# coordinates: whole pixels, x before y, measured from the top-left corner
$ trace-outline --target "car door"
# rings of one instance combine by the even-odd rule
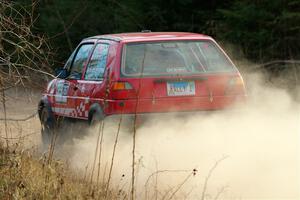
[[[78,86],[80,93],[77,102],[76,101],[77,107],[77,113],[78,117],[83,118],[88,118],[88,112],[91,101],[91,97],[94,98],[96,97],[93,94],[97,93],[97,102],[103,100],[103,95],[105,92],[105,87],[103,81],[104,74],[106,67],[107,60],[109,47],[109,44],[105,43],[97,43],[94,49],[88,64],[86,67],[85,72],[83,76],[83,80],[78,81]]]
[[[51,86],[49,93],[50,94],[49,96],[50,102],[52,106],[52,110],[54,114],[59,115],[67,116],[68,115],[67,100],[69,89],[69,84],[67,80],[62,78],[56,78],[50,83],[52,83]],[[76,51],[76,49],[71,55],[67,61],[64,67],[67,71],[69,71]]]
[[[94,46],[94,43],[82,43],[77,49],[69,70],[69,74],[64,83],[63,92],[65,95],[67,92],[67,97],[64,97],[64,101],[66,101],[66,105],[64,109],[64,115],[69,116],[69,117],[80,118],[79,112],[80,114],[80,112],[79,108],[78,108],[82,91],[82,87],[79,86],[80,81],[82,78],[85,66],[86,66],[91,53]]]

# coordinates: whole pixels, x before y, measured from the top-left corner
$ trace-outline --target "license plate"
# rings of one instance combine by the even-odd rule
[[[195,83],[194,81],[191,81],[187,82],[167,82],[167,92],[168,96],[180,96],[195,95]]]

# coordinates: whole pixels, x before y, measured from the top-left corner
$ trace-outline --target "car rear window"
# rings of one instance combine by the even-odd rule
[[[230,72],[237,70],[220,49],[212,41],[172,41],[170,42],[135,43],[131,43],[125,44],[123,50],[121,71],[124,76],[157,76],[180,75],[189,75],[207,73]]]

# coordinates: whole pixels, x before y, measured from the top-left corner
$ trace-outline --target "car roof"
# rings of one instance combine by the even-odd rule
[[[203,39],[211,39],[211,37],[202,34],[185,32],[138,32],[134,33],[125,33],[111,34],[99,35],[87,38],[84,40],[95,39],[103,39],[116,41],[121,42],[119,41],[130,42],[153,41],[172,40],[182,40]]]

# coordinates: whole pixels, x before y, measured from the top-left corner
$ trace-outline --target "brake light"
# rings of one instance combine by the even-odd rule
[[[129,82],[121,81],[117,82],[113,82],[112,85],[111,89],[110,98],[117,100],[125,99],[129,99],[136,98],[136,92],[133,87]]]
[[[129,84],[131,83],[125,82],[114,82],[113,85],[113,90],[129,90],[134,88]]]

